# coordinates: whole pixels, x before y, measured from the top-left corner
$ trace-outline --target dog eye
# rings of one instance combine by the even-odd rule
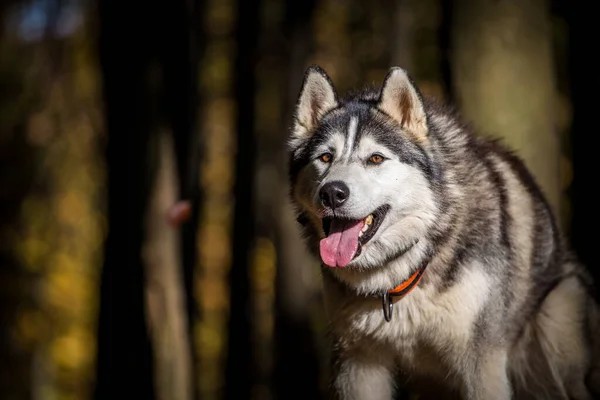
[[[369,159],[369,163],[377,165],[382,163],[385,159],[382,155],[378,154],[373,154]]]
[[[331,162],[333,156],[332,155],[332,154],[327,152],[323,154],[318,157],[322,162],[327,163]]]

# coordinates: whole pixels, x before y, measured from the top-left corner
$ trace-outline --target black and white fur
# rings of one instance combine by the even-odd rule
[[[392,67],[380,90],[364,90],[339,98],[328,75],[318,67],[311,67],[305,75],[289,140],[291,193],[310,251],[318,257],[319,240],[324,239],[323,218],[362,219],[383,205],[389,209],[374,237],[362,247],[362,252],[344,268],[323,267],[323,290],[336,353],[332,389],[339,399],[392,399],[397,386],[406,384],[418,391],[435,386],[466,399],[593,399],[592,343],[597,335],[597,307],[589,293],[589,277],[570,253],[543,194],[520,159],[495,142],[475,136],[452,112],[423,97],[404,70]],[[380,295],[402,283],[424,263],[428,264],[420,284],[404,298],[394,303],[393,318],[389,323],[384,320]],[[350,193],[346,203],[334,210],[322,204],[319,190],[330,181],[343,181]],[[385,157],[380,165],[369,164],[368,158],[375,153]],[[324,163],[320,157],[325,152],[332,153],[331,161]]]

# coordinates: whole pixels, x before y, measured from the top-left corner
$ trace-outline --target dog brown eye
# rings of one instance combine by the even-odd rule
[[[330,162],[332,158],[332,154],[330,153],[323,153],[319,158],[322,162],[327,163],[329,163]]]
[[[378,154],[374,154],[369,158],[369,162],[373,164],[380,164],[384,161],[384,157]]]

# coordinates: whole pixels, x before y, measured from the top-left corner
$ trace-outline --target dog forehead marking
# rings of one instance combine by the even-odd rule
[[[352,116],[349,121],[348,128],[345,145],[345,151],[344,158],[349,159],[352,153],[353,148],[356,137],[358,124],[358,119],[356,116]]]

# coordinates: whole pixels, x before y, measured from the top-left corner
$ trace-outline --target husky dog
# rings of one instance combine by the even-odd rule
[[[595,359],[591,351],[598,333],[598,313],[587,272],[570,253],[541,190],[521,160],[497,143],[478,137],[450,111],[422,96],[403,68],[391,68],[380,90],[363,90],[339,98],[328,75],[317,66],[306,71],[289,139],[291,196],[311,252],[321,260],[325,304],[334,345],[333,391],[339,399],[392,399],[398,386],[428,393],[426,389],[439,386],[444,393],[466,399],[592,399],[598,375],[591,372]]]

